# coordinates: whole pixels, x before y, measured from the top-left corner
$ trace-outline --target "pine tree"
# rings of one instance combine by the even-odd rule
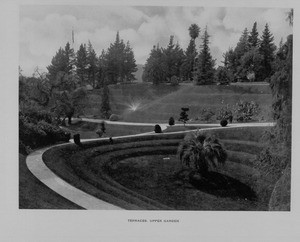
[[[164,57],[163,61],[164,61],[166,68],[166,75],[168,83],[170,81],[172,76],[180,77],[180,67],[181,67],[184,56],[184,54],[178,43],[175,46],[174,41],[174,36],[170,36],[170,40],[168,45],[167,48],[163,49],[163,53]]]
[[[124,66],[125,56],[124,54],[125,50],[125,46],[124,41],[120,39],[119,32],[118,33],[117,31],[115,43],[111,44],[107,51],[106,57],[107,71],[107,75],[109,83],[114,83],[121,82],[123,81],[125,77]]]
[[[269,29],[269,27],[267,23],[266,25],[261,38],[261,42],[259,50],[260,53],[263,57],[262,66],[262,70],[260,78],[261,80],[265,80],[266,78],[270,78],[270,75],[271,77],[273,71],[272,68],[272,64],[274,60],[274,55],[276,48],[275,44],[273,43],[274,39],[274,38]]]
[[[101,54],[98,59],[97,80],[97,87],[103,87],[104,85],[104,81],[106,76],[107,68],[106,54],[104,50],[102,50]]]
[[[239,62],[241,58],[248,50],[249,52],[250,47],[249,38],[249,34],[247,28],[245,28],[234,51],[236,56]]]
[[[94,50],[90,41],[88,42],[87,53],[87,64],[88,80],[91,85],[92,85],[94,89],[96,85],[96,81],[97,65],[97,56]]]
[[[65,49],[61,48],[57,51],[55,56],[53,57],[50,65],[48,67],[47,65],[48,72],[48,76],[51,81],[55,80],[59,72],[64,72],[62,73],[70,74],[73,68],[74,64],[74,51],[70,46],[69,42],[68,42],[65,47]]]
[[[128,41],[124,50],[124,56],[125,56],[123,64],[123,70],[125,74],[125,78],[127,82],[129,82],[136,79],[134,74],[137,70],[137,67],[133,51],[130,45],[129,41]]]
[[[82,84],[86,83],[87,79],[87,71],[88,67],[87,54],[86,46],[85,44],[81,44],[78,51],[77,50],[76,57],[76,71],[78,76],[80,77]]]
[[[255,22],[253,26],[252,30],[249,36],[249,39],[248,40],[251,47],[257,47],[259,43],[259,34],[257,30],[257,22]]]
[[[162,51],[158,44],[157,46],[153,46],[153,47],[148,58],[144,67],[143,77],[143,81],[146,81],[151,82],[155,85],[166,81],[166,70],[167,68],[164,61],[164,56]]]
[[[215,70],[214,69],[215,62],[212,58],[209,47],[209,36],[207,31],[207,27],[206,26],[205,31],[202,40],[201,50],[196,63],[196,69],[197,67],[195,80],[197,85],[202,85],[211,84],[213,83],[214,75]]]

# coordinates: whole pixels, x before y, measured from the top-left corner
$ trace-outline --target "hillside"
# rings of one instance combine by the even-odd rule
[[[269,86],[265,85],[255,85],[215,86],[195,86],[191,84],[187,84],[176,87],[165,85],[156,87],[148,83],[134,83],[136,84],[118,85],[110,86],[110,98],[112,112],[123,116],[124,121],[143,122],[167,122],[172,115],[178,121],[181,107],[189,107],[190,111],[188,112],[190,120],[201,116],[201,109],[209,109],[216,113],[223,106],[229,105],[231,107],[239,101],[254,101],[258,103],[260,107],[260,114],[257,120],[266,121],[271,121],[271,115],[270,110],[272,98]],[[85,115],[91,115],[100,116],[99,106],[101,102],[100,90],[94,90],[89,95],[89,106],[85,111]]]

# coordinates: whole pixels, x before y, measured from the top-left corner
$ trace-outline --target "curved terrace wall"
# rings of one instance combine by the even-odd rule
[[[44,153],[43,158],[47,166],[59,176],[76,187],[99,198],[126,209],[160,209],[167,210],[172,208],[137,193],[123,186],[115,181],[104,171],[105,167],[113,164],[129,157],[147,155],[172,154],[176,154],[178,145],[189,131],[187,132],[181,132],[161,134],[151,134],[140,136],[132,136],[113,138],[112,142],[108,139],[104,139],[84,142],[81,147],[74,144],[70,144],[53,147]],[[256,154],[262,149],[262,145],[257,142],[261,133],[268,128],[265,127],[249,127],[245,128],[213,128],[202,132],[206,133],[210,133],[220,138],[225,147],[228,151],[228,164],[229,170],[224,169],[221,172],[243,182],[250,187],[257,193],[264,192],[265,187],[259,187],[258,181],[262,178],[258,170],[255,169],[254,159]],[[236,174],[231,174],[233,169]],[[241,138],[245,140],[236,140]]]

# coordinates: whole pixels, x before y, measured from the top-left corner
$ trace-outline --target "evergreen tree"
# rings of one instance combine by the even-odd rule
[[[231,77],[231,80],[229,81],[234,81],[236,80],[236,76],[238,65],[238,61],[235,53],[233,49],[231,48],[223,55],[224,59],[223,64],[224,62],[224,66],[228,71]]]
[[[157,46],[153,46],[153,47],[144,67],[143,78],[144,81],[152,82],[155,85],[166,81],[166,70],[167,68],[164,61],[164,56],[162,51],[158,44]]]
[[[275,44],[273,43],[274,39],[274,38],[269,29],[269,27],[267,23],[266,25],[261,38],[261,42],[259,50],[260,53],[263,57],[262,65],[261,80],[265,80],[266,78],[270,78],[270,75],[271,77],[273,71],[272,68],[272,64],[274,60],[274,55],[276,48]]]
[[[110,112],[111,108],[110,110],[109,93],[109,89],[107,85],[106,84],[105,82],[102,92],[102,98],[101,109],[101,113],[103,117],[104,118],[108,119],[110,115]]]
[[[106,55],[107,75],[107,76],[109,83],[113,83],[122,82],[125,78],[124,66],[125,56],[125,47],[126,47],[123,41],[123,40],[120,39],[119,32],[117,32],[116,39],[114,43],[110,45],[110,46],[107,51]]]
[[[196,63],[196,69],[197,67],[196,74],[196,78],[195,76],[196,84],[199,85],[212,84],[215,70],[214,69],[215,62],[212,58],[209,47],[209,36],[207,31],[207,27],[206,26],[205,31],[202,40],[201,50]]]
[[[106,63],[106,54],[104,50],[102,50],[101,54],[98,59],[98,63],[97,67],[98,65],[97,76],[97,87],[102,87],[104,86],[104,82],[106,74],[106,68],[107,70]]]
[[[125,78],[127,82],[129,82],[136,79],[134,74],[137,70],[137,67],[133,51],[131,47],[130,46],[129,41],[128,41],[125,48],[124,53],[125,56],[123,64],[124,65],[123,70],[125,74]]]
[[[253,26],[252,30],[249,36],[249,43],[251,47],[257,47],[259,44],[259,37],[258,37],[259,35],[257,29],[257,22],[255,22]]]
[[[85,44],[81,44],[78,51],[77,50],[76,59],[76,71],[78,76],[80,77],[82,84],[86,83],[88,74],[87,72],[88,66],[87,53],[86,46]]]
[[[240,62],[240,66],[238,67],[239,71],[239,75],[245,77],[249,80],[253,81],[256,80],[256,81],[260,81],[260,74],[262,71],[262,62],[263,58],[259,51],[257,47],[254,47],[251,49],[242,56]]]
[[[163,60],[165,64],[166,68],[166,77],[168,82],[170,82],[172,76],[176,76],[179,77],[180,75],[180,67],[181,67],[184,56],[184,54],[178,43],[175,46],[174,41],[174,36],[170,36],[170,40],[168,45],[167,48],[163,49]]]
[[[186,80],[190,80],[193,78],[193,74],[194,66],[195,59],[198,53],[197,52],[196,47],[195,40],[199,35],[200,29],[197,24],[192,24],[189,28],[189,34],[191,38],[190,42],[185,52],[184,59],[183,63],[181,67],[181,73],[184,79]]]
[[[68,42],[65,47],[65,49],[61,48],[57,51],[55,56],[53,57],[50,65],[48,67],[47,65],[48,72],[48,76],[50,80],[55,80],[59,72],[63,72],[67,74],[70,74],[73,68],[74,64],[74,51],[70,46],[69,42]]]
[[[238,43],[237,44],[236,48],[234,50],[236,57],[238,60],[239,62],[241,58],[248,50],[249,52],[250,47],[249,38],[249,34],[247,28],[245,28],[240,38]]]
[[[88,42],[87,53],[87,65],[88,81],[93,87],[94,89],[96,85],[96,81],[97,65],[97,56],[94,50],[90,41]]]

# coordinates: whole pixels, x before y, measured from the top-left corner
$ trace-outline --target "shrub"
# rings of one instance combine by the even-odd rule
[[[170,117],[169,120],[169,125],[171,126],[175,124],[175,121],[173,117]]]
[[[217,120],[221,120],[225,119],[229,121],[231,123],[233,119],[233,113],[228,104],[226,107],[221,107],[221,108],[218,112],[218,114],[216,118]]]
[[[24,113],[20,112],[19,117],[19,139],[22,144],[22,148],[24,148],[23,146],[33,149],[45,145],[52,144],[59,141],[63,141],[67,142],[70,138],[70,133],[65,132],[57,126],[53,124],[41,119],[43,112],[41,115],[34,113],[27,116]]]
[[[211,121],[212,117],[216,114],[210,109],[203,108],[200,112],[200,120],[208,122]]]
[[[154,128],[154,132],[157,133],[162,133],[162,129],[161,129],[160,125],[156,124]]]
[[[171,77],[171,78],[170,82],[172,86],[177,86],[179,84],[178,77],[174,75]]]
[[[217,70],[216,75],[216,81],[217,81],[219,85],[228,85],[230,81],[231,77],[229,71],[228,72],[227,68],[223,67],[219,67]]]
[[[212,169],[212,170],[216,169],[219,165],[224,164],[227,158],[227,152],[222,146],[217,139],[211,136],[207,136],[202,134],[198,132],[194,132],[196,133],[187,134],[184,139],[180,144],[177,152],[180,160],[183,166],[191,167],[195,169],[202,175],[206,175],[208,171]]]
[[[100,139],[103,135],[103,131],[101,129],[97,129],[99,130],[96,130],[96,133],[99,137]]]
[[[221,126],[223,127],[227,126],[228,122],[226,119],[222,119],[220,123]]]
[[[179,121],[183,122],[184,124],[185,127],[185,123],[189,120],[188,115],[186,112],[189,111],[189,108],[182,107],[181,109],[182,111],[181,110]]]
[[[111,114],[109,118],[110,121],[119,121],[121,118],[119,115],[115,114]]]
[[[238,101],[240,102],[236,103],[235,108],[236,120],[239,122],[243,122],[252,120],[254,116],[258,114],[259,110],[259,106],[256,102],[252,101],[251,102],[245,101]]]

